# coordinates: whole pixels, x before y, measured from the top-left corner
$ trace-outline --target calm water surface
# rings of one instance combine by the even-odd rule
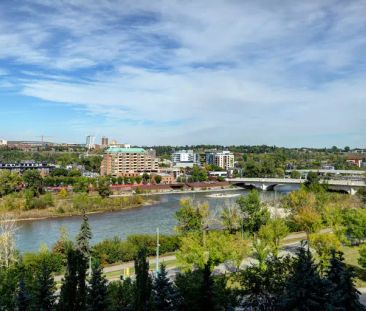
[[[156,228],[160,227],[160,232],[169,234],[174,232],[174,227],[176,224],[175,213],[179,207],[179,200],[186,197],[192,198],[195,202],[203,202],[207,201],[213,210],[219,210],[226,205],[232,204],[236,201],[237,197],[229,198],[211,198],[207,197],[210,193],[196,193],[194,194],[174,194],[160,195],[153,198],[159,202],[151,205],[132,209],[100,214],[90,215],[89,220],[92,229],[93,235],[92,243],[96,243],[107,238],[111,238],[117,236],[123,239],[132,234],[141,233],[146,233],[151,234],[156,232]],[[20,222],[16,237],[17,243],[17,248],[22,252],[33,251],[37,251],[42,244],[46,244],[51,248],[54,243],[59,239],[61,226],[66,228],[71,238],[75,237],[79,230],[81,221],[81,216],[72,217]],[[262,200],[268,200],[289,191],[293,190],[293,188],[283,187],[275,191],[261,192]],[[222,192],[226,194],[236,194],[247,195],[248,191],[244,190]]]

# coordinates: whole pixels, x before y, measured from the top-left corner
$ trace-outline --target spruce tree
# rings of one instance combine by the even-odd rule
[[[90,241],[92,237],[92,234],[87,215],[86,214],[84,209],[83,214],[83,221],[81,225],[80,230],[76,238],[77,246],[78,249],[87,259],[90,255]]]
[[[86,273],[87,267],[86,260],[84,256],[79,250],[69,249],[67,255],[67,264],[65,276],[61,289],[59,306],[59,310],[73,311],[85,310],[86,306]]]
[[[55,296],[56,287],[54,279],[46,261],[41,261],[39,266],[35,274],[35,280],[33,288],[33,306],[34,310],[45,311],[54,310],[55,301],[56,297]]]
[[[214,284],[211,275],[211,263],[207,262],[204,267],[203,271],[203,275],[201,287],[200,292],[201,290],[201,308],[199,308],[203,311],[210,311],[215,310],[214,296],[213,289]]]
[[[314,262],[309,249],[305,250],[304,245],[298,250],[297,259],[293,267],[293,271],[286,283],[284,294],[282,296],[279,301],[279,306],[280,310],[327,310],[328,299],[327,284],[322,279],[319,274],[317,265]]]
[[[152,292],[154,309],[161,311],[171,311],[176,310],[177,300],[177,294],[175,289],[167,276],[166,266],[163,263],[160,267],[160,271],[157,274],[156,278],[154,279]]]
[[[150,300],[151,296],[151,279],[149,273],[149,264],[146,255],[146,248],[141,248],[138,253],[135,259],[136,288],[135,299],[135,311],[144,311],[149,309]]]
[[[359,297],[360,293],[354,285],[353,280],[355,276],[354,271],[350,268],[348,268],[344,262],[343,253],[339,252],[333,251],[332,256],[330,260],[330,265],[327,271],[326,276],[331,285],[330,294],[330,303],[335,310],[345,311],[348,310],[366,310],[366,308],[360,304]]]
[[[103,311],[107,309],[107,281],[102,273],[102,267],[98,264],[96,264],[92,272],[92,277],[90,281],[87,297],[87,306],[88,310],[93,311]]]
[[[24,275],[21,275],[20,278],[19,282],[19,286],[17,295],[16,300],[17,298],[17,307],[18,311],[26,311],[30,310],[31,300],[31,296],[26,287],[24,279]]]

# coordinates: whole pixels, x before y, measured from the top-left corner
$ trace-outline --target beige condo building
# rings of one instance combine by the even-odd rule
[[[105,152],[104,157],[101,164],[101,176],[132,176],[137,175],[142,172],[157,172],[158,168],[158,161],[153,150],[146,150],[142,148],[129,148],[109,147]]]

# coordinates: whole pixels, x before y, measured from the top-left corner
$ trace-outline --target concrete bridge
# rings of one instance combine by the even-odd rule
[[[245,187],[253,187],[264,191],[267,190],[273,190],[275,186],[280,185],[300,185],[306,182],[306,179],[279,178],[229,178],[225,180],[232,184]],[[321,183],[327,184],[329,189],[339,191],[343,191],[353,195],[361,188],[366,188],[366,184],[365,181],[334,180],[330,179],[331,180],[320,180],[320,184]]]

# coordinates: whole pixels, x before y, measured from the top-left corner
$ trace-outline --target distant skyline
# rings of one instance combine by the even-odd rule
[[[366,147],[366,1],[287,1],[199,0],[193,1],[163,0],[152,1],[148,0],[121,1],[117,0],[82,1],[74,0],[1,0],[0,5],[0,139],[17,140],[39,140],[43,134],[46,141],[84,143],[86,135],[104,136],[134,145],[191,145],[195,144],[248,145],[264,144],[291,147],[328,147],[335,146]]]

